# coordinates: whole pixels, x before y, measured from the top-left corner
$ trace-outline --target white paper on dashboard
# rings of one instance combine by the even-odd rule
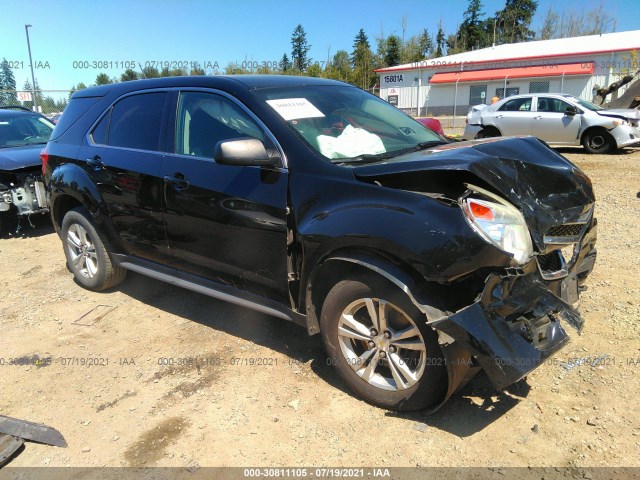
[[[289,98],[287,99],[266,100],[268,104],[286,121],[297,119],[310,118],[318,118],[326,116],[305,98]]]

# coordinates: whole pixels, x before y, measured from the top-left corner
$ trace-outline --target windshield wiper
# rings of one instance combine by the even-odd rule
[[[427,149],[432,147],[449,143],[445,141],[441,140],[435,140],[433,141],[428,141],[419,143],[415,146],[415,150],[417,151]]]
[[[395,153],[384,152],[386,153],[374,154],[362,154],[351,158],[347,158],[333,159],[331,163],[340,164],[363,163],[371,163],[390,158],[396,155]]]

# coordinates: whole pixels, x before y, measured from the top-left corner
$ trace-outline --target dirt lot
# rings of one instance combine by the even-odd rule
[[[480,375],[436,414],[397,414],[367,405],[349,394],[328,365],[320,341],[294,325],[131,273],[121,287],[106,293],[92,293],[78,287],[66,269],[60,241],[46,223],[21,237],[6,234],[0,241],[0,414],[41,422],[59,428],[70,445],[65,449],[29,443],[11,466],[319,466],[640,466],[640,383],[637,376],[640,370],[640,238],[638,227],[640,200],[640,149],[630,149],[620,155],[588,156],[579,149],[564,149],[564,153],[592,178],[598,199],[599,237],[598,262],[580,302],[587,323],[582,335],[572,334],[572,342],[552,360],[507,392],[496,393]],[[10,359],[49,358],[38,365],[9,365]]]

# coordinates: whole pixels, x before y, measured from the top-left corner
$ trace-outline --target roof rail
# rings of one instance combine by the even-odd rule
[[[23,106],[12,105],[8,105],[4,106],[5,105],[0,105],[0,109],[10,109],[21,110],[31,112],[33,111]]]

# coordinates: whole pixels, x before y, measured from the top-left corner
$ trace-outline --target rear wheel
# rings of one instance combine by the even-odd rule
[[[583,146],[588,153],[597,154],[605,154],[614,150],[616,145],[612,136],[604,129],[594,129],[589,131],[583,136],[582,143]]]
[[[417,410],[436,405],[444,398],[447,386],[447,376],[445,363],[437,338],[436,332],[425,324],[426,318],[413,304],[405,294],[392,285],[374,276],[362,276],[340,282],[333,287],[327,296],[322,309],[321,330],[326,351],[339,374],[349,387],[365,400],[378,406],[404,411]]]
[[[78,282],[84,287],[91,290],[98,291],[110,288],[122,282],[126,275],[126,270],[113,264],[109,253],[106,247],[108,243],[104,237],[96,229],[87,212],[84,208],[76,208],[68,212],[64,217],[61,230],[64,249],[68,267]]]

